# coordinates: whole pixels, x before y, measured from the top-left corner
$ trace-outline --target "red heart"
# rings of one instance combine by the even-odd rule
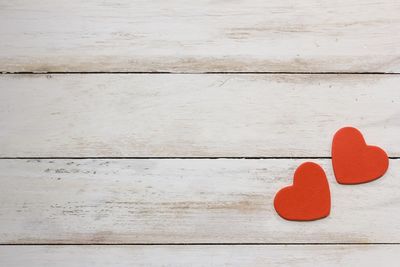
[[[365,183],[380,178],[387,171],[389,163],[388,157],[385,151],[378,147],[374,146],[368,146],[365,141],[360,131],[351,127],[345,127],[336,132],[333,139],[332,150],[332,163],[337,182],[341,184],[356,184]]]
[[[293,181],[293,185],[281,189],[276,195],[274,201],[274,206],[278,214],[285,219],[299,221],[307,221],[320,219],[328,216],[330,212],[331,202],[329,185],[324,171],[317,163],[307,162],[298,167],[295,172]]]

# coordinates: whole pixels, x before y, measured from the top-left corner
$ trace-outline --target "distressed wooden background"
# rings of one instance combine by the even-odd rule
[[[0,168],[0,266],[370,266],[398,266],[400,253],[400,2],[391,0],[305,0],[301,1],[275,0],[198,1],[166,0],[67,0],[0,0]],[[272,203],[275,192],[292,181],[292,173],[304,161],[314,161],[321,164],[327,173],[332,193],[332,213],[324,220],[304,223],[283,221],[274,211]],[[382,146],[390,155],[390,169],[384,177],[371,183],[355,186],[338,185],[334,179],[330,158],[331,139],[336,130],[347,125],[358,127],[365,135],[368,142]]]

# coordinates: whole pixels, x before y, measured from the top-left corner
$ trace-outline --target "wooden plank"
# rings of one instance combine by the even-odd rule
[[[388,267],[397,266],[400,259],[400,247],[395,245],[306,245],[304,246],[4,246],[0,247],[0,264],[4,266],[23,267],[27,266],[38,267],[57,266],[62,267],[101,266],[144,266],[148,267],[165,266],[252,266],[256,267],[267,266],[291,266],[295,267],[310,266],[322,266],[326,267],[335,266],[355,266],[374,267],[383,265]]]
[[[271,0],[217,1],[200,0],[188,2],[177,0],[166,1],[162,0],[147,1],[133,0],[104,1],[98,0],[20,1],[0,1],[0,71],[14,72],[23,71],[160,71],[183,72],[226,71],[294,71],[317,72],[325,71],[370,72],[400,72],[400,18],[400,2],[391,0],[351,0],[329,1],[312,0],[294,1]]]
[[[352,125],[363,131],[368,142],[382,146],[392,157],[400,157],[400,76],[396,75],[182,75],[153,74],[119,75],[104,74],[100,75],[4,75],[0,77],[0,157],[7,157],[307,157],[330,157],[330,148],[333,134],[343,126]]]
[[[273,210],[273,197],[281,187],[291,184],[295,168],[305,160],[272,159],[266,160],[222,159],[196,159],[87,160],[0,160],[0,244],[89,243],[319,243],[400,243],[399,211],[400,205],[399,197],[400,183],[398,176],[400,172],[400,160],[391,160],[389,171],[383,178],[370,183],[354,186],[339,185],[334,181],[330,159],[314,160],[323,166],[330,182],[332,197],[332,213],[327,219],[311,222],[291,222],[281,219]]]

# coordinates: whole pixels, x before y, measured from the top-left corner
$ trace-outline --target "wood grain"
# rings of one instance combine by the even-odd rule
[[[391,0],[347,0],[331,1],[309,0],[298,1],[278,0],[213,1],[201,0],[188,2],[179,0],[166,1],[162,0],[149,1],[133,0],[103,1],[99,0],[21,1],[0,1],[0,71],[6,72],[37,71],[77,72],[108,71],[157,71],[180,72],[243,71],[364,72],[400,72],[400,17],[400,2]]]
[[[33,160],[12,159],[0,161],[0,244],[61,244],[114,243],[306,243],[400,243],[399,211],[400,207],[399,190],[400,160],[391,160],[389,171],[383,178],[370,183],[354,186],[345,186],[335,183],[330,159],[316,160],[326,171],[330,183],[332,198],[332,213],[327,219],[311,222],[291,222],[281,219],[273,209],[273,197],[280,188],[292,183],[292,176],[296,167],[307,160],[274,159],[262,160],[234,159],[195,159],[77,160]]]
[[[400,157],[400,76],[394,75],[222,75],[157,74],[115,75],[105,74],[97,75],[0,75],[0,157],[329,157],[332,135],[341,127],[351,125],[359,128],[365,135],[367,142],[381,146],[392,157]]]
[[[252,266],[256,267],[267,266],[291,266],[295,267],[318,266],[330,267],[337,266],[355,266],[374,267],[378,266],[393,267],[397,266],[400,259],[400,247],[396,245],[311,245],[303,246],[14,246],[0,247],[0,264],[4,266],[23,267],[27,266],[36,267],[48,267],[52,266],[67,267],[96,266],[100,267],[111,266],[119,267],[126,266],[144,266],[148,267],[165,266],[185,267],[190,266],[194,267],[227,266]]]

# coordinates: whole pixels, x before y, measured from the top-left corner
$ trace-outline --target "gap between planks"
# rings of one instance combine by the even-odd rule
[[[330,157],[322,157],[324,156],[318,157],[319,156],[311,157],[250,157],[246,156],[242,157],[98,157],[95,156],[91,157],[0,157],[0,160],[10,160],[14,159],[19,160],[17,159],[24,160],[41,160],[64,159],[109,159],[116,160],[121,159],[119,160],[130,159],[141,159],[145,160],[150,159],[161,159],[159,160],[165,159],[167,160],[170,159],[195,160],[200,159],[211,159],[215,160],[222,159],[245,159],[254,160],[259,159],[263,160],[276,159],[288,160],[293,159],[333,159]],[[394,160],[400,159],[400,157],[387,157]]]
[[[364,243],[357,242],[349,243],[344,242],[328,243],[311,243],[304,242],[300,243],[0,243],[0,247],[5,246],[344,246],[358,246],[363,245],[367,246],[384,245],[394,245],[392,246],[400,245],[400,243],[396,242],[390,243],[386,242]]]
[[[270,72],[244,72],[246,71],[238,72],[231,71],[225,72],[160,72],[156,72],[120,71],[90,71],[82,72],[84,71],[56,72],[48,72],[44,71],[30,72],[16,72],[0,71],[0,75],[41,75],[46,74],[50,75],[55,74],[72,74],[70,75],[79,74],[133,74],[184,74],[193,75],[197,74],[199,75],[208,74],[206,75],[213,74],[217,75],[226,74],[235,74],[239,75],[241,74],[245,75],[245,74],[276,75],[282,74],[295,75],[356,75],[396,75],[400,74],[400,72],[292,72],[288,71]]]

